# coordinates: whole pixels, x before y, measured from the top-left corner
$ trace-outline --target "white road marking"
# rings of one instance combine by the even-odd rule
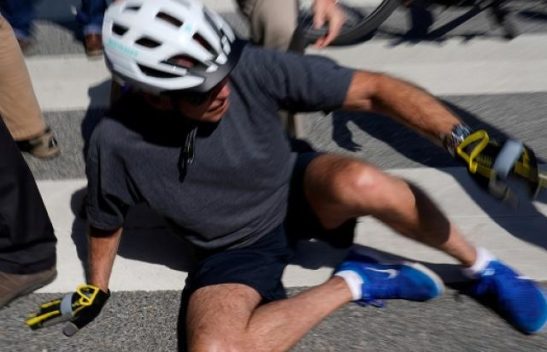
[[[391,48],[387,41],[375,41],[345,48],[330,48],[320,51],[310,50],[310,53],[319,53],[330,57],[345,65],[358,68],[389,73],[412,81],[437,95],[456,95],[547,92],[547,44],[547,35],[539,34],[525,34],[509,42],[492,39],[478,39],[468,42],[452,39],[442,43],[425,43],[418,46],[405,44]],[[84,110],[93,107],[106,107],[109,101],[110,87],[110,75],[103,60],[90,60],[80,55],[62,55],[64,56],[30,57],[26,59],[40,105],[44,111]]]
[[[328,56],[341,64],[360,69],[383,72],[404,78],[416,83],[437,95],[466,95],[541,92],[547,91],[547,47],[547,34],[525,34],[511,40],[477,38],[471,41],[464,41],[460,39],[452,39],[441,42],[425,42],[418,45],[408,43],[392,46],[393,41],[385,40],[377,40],[349,47],[336,47],[319,50],[311,48],[307,52]]]
[[[499,204],[476,188],[465,175],[466,171],[460,168],[436,169],[426,168],[392,170],[388,172],[407,178],[424,188],[474,243],[487,247],[502,259],[510,263],[525,275],[537,280],[547,280],[547,251],[547,238],[544,233],[537,233],[538,229],[547,228],[547,205],[541,202],[525,203],[517,210]],[[174,290],[183,288],[187,267],[185,263],[186,249],[182,241],[164,231],[160,220],[152,214],[144,212],[135,216],[125,235],[112,275],[111,286],[113,290]],[[77,253],[76,241],[84,249],[85,223],[74,216],[78,211],[86,183],[85,179],[39,181],[38,184],[58,236],[58,278],[51,284],[43,288],[38,292],[63,292],[73,290],[77,284],[84,281],[83,267]],[[362,218],[357,229],[356,243],[408,258],[438,264],[454,264],[454,260],[443,254],[395,234],[388,228],[369,218]],[[287,287],[316,285],[331,276],[332,268],[344,257],[344,251],[332,249],[323,244],[313,242],[302,245],[295,263],[288,267],[282,279]]]

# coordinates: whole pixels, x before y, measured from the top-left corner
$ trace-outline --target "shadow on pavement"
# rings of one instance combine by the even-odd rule
[[[502,29],[503,35],[506,39],[511,39],[518,35],[510,18],[515,12],[508,8],[503,1],[496,2],[492,1],[476,0],[460,1],[456,2],[449,0],[415,0],[407,7],[409,28],[406,32],[398,33],[383,29],[382,32],[386,32],[395,39],[390,45],[394,46],[408,42],[413,43],[424,41],[442,42],[450,37],[458,37],[468,40],[478,37],[484,38],[489,37],[500,38],[499,34],[490,33],[491,29],[498,27]],[[490,29],[476,30],[468,30],[464,33],[455,35],[450,35],[451,32],[478,16],[482,16],[484,12],[488,12],[488,17],[491,22]],[[436,9],[440,6],[447,8],[453,8],[459,10],[466,10],[463,13],[452,17],[447,21],[443,18],[443,24],[435,28],[437,20],[435,16],[444,11]]]
[[[102,118],[108,111],[107,105],[110,100],[111,88],[112,84],[110,79],[88,88],[88,95],[90,99],[90,104],[87,109],[81,125],[81,135],[84,143],[83,148],[84,161],[87,153],[88,143],[93,131]]]
[[[428,167],[438,168],[457,167],[462,168],[461,164],[452,159],[443,149],[436,146],[424,138],[394,121],[381,115],[373,114],[333,112],[333,139],[338,146],[353,152],[360,150],[359,142],[353,140],[348,125],[350,121],[371,136],[386,143],[397,152],[409,159]],[[519,208],[513,210],[507,205],[500,203],[477,186],[470,176],[464,173],[452,175],[490,218],[514,236],[542,248],[547,249],[547,237],[542,235],[542,229],[547,228],[547,217],[537,210],[527,194],[519,194]],[[498,140],[504,140],[511,137],[500,129],[483,121],[472,113],[454,104],[444,101],[445,104],[469,125],[477,129],[486,129],[492,137]],[[493,215],[501,210],[515,215],[520,214],[525,215],[527,220],[523,222],[516,222],[514,217],[500,216]],[[537,201],[547,202],[546,191]],[[538,162],[545,163],[545,159],[538,155]]]
[[[190,245],[180,238],[170,233],[162,219],[147,207],[138,205],[132,208],[128,212],[118,253],[122,257],[154,264],[161,264],[171,269],[186,272],[191,268],[193,261],[193,253]],[[86,189],[82,189],[73,194],[71,201],[71,208],[75,216],[75,220],[72,227],[72,239],[77,249],[78,256],[85,271],[87,260],[87,226],[84,205],[86,194]]]
[[[530,10],[525,10],[518,13],[518,16],[532,21],[538,21],[547,22],[547,11],[540,11],[533,9],[528,9]]]

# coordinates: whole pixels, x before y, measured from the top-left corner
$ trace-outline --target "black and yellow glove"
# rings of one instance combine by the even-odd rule
[[[82,328],[96,318],[110,296],[110,292],[105,292],[92,285],[86,284],[78,287],[74,293],[70,293],[59,299],[52,300],[41,305],[38,312],[29,316],[26,320],[26,324],[32,329],[36,329],[64,322],[67,322],[63,329],[63,333],[67,336],[72,336]]]
[[[516,196],[508,185],[507,181],[510,176],[515,176],[528,184],[532,198],[536,197],[542,188],[547,187],[547,177],[539,172],[536,156],[532,150],[521,142],[509,139],[503,143],[499,143],[491,138],[485,130],[479,130],[471,133],[455,146],[453,155],[464,162],[469,172],[479,184],[497,198],[505,201],[516,202]]]

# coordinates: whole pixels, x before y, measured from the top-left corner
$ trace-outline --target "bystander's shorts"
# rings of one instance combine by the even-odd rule
[[[240,283],[251,287],[259,293],[265,302],[286,298],[286,292],[281,281],[281,276],[292,255],[291,245],[300,240],[316,239],[323,240],[338,248],[348,247],[352,244],[355,220],[351,220],[334,230],[325,230],[321,225],[309,205],[304,194],[303,185],[305,170],[312,160],[322,154],[315,152],[299,153],[294,168],[290,186],[289,205],[288,213],[285,222],[257,241],[246,247],[199,254],[197,265],[190,273],[187,279],[185,289],[185,295],[189,295],[201,287],[225,283]]]

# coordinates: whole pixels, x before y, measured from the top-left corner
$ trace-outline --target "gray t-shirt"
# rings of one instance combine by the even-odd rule
[[[126,96],[99,124],[93,133],[89,147],[87,165],[88,189],[88,219],[91,225],[101,230],[112,230],[123,226],[126,211],[130,206],[144,202],[167,220],[175,232],[182,234],[195,245],[209,249],[244,246],[266,234],[282,222],[286,213],[289,182],[295,158],[278,117],[278,110],[301,111],[333,110],[339,108],[343,102],[352,77],[352,71],[341,67],[326,58],[281,53],[249,46],[244,50],[228,81],[231,89],[229,109],[220,122],[193,124],[171,112],[160,112],[148,106],[136,95]],[[193,161],[183,168],[185,141],[195,127],[196,134],[193,149]]]

